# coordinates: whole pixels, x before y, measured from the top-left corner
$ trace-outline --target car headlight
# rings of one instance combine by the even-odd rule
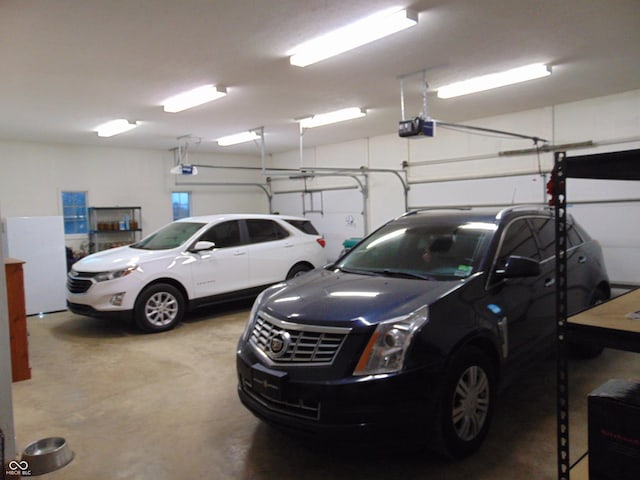
[[[132,265],[122,269],[98,273],[93,277],[96,282],[101,282],[115,279],[123,277],[131,273],[137,269],[137,265]]]
[[[403,368],[406,353],[417,330],[428,321],[428,307],[424,306],[405,317],[392,319],[379,323],[364,351],[354,371],[354,375],[371,375],[397,372]]]

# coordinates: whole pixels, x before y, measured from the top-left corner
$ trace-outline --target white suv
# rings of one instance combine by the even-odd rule
[[[89,316],[132,315],[139,327],[145,331],[154,332],[169,330],[181,321],[185,311],[201,306],[255,296],[267,286],[322,266],[326,263],[325,242],[308,219],[304,218],[274,215],[225,214],[182,219],[169,224],[135,244],[94,253],[75,263],[67,277],[67,305],[72,312]]]

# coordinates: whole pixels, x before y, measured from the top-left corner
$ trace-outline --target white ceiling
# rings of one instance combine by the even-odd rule
[[[313,146],[396,132],[400,114],[400,77],[404,77],[406,117],[414,117],[422,111],[422,73],[424,69],[430,89],[469,77],[541,61],[553,65],[552,77],[445,101],[428,94],[428,115],[443,121],[457,122],[601,96],[640,88],[640,1],[632,0],[293,0],[4,0],[0,1],[0,138],[44,142],[169,150],[179,145],[178,137],[191,135],[188,148],[203,152],[260,153],[255,143],[231,147],[217,147],[214,138],[264,126],[266,153],[294,150],[299,146],[298,125],[293,119],[351,106],[368,108],[368,117],[305,131],[304,146]],[[303,69],[289,65],[287,53],[301,42],[392,5],[411,7],[419,12],[419,25],[408,30]],[[209,82],[229,88],[226,98],[177,114],[164,113],[160,104],[171,95]],[[119,117],[142,122],[138,129],[112,138],[98,138],[93,130],[98,124]]]

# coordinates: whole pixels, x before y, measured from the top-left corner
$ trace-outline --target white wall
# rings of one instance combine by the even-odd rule
[[[174,164],[173,152],[136,149],[99,148],[4,141],[0,140],[0,163],[3,173],[0,177],[0,199],[5,217],[62,215],[61,191],[88,191],[88,206],[102,207],[117,206],[142,206],[142,234],[148,234],[172,220],[171,191],[192,191],[192,216],[223,212],[258,211],[268,213],[268,201],[266,195],[254,187],[199,185],[177,185],[178,182],[220,183],[225,182],[265,182],[259,172],[200,168],[199,175],[190,177],[172,175],[168,172]],[[229,165],[259,167],[259,160],[253,157],[192,154],[188,160],[193,163],[211,165]],[[68,243],[75,247],[87,238],[68,238]]]

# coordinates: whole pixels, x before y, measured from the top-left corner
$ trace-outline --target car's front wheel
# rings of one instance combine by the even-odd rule
[[[491,420],[496,393],[496,376],[495,369],[491,361],[483,351],[474,347],[469,347],[457,353],[450,362],[445,379],[439,415],[439,422],[441,450],[448,456],[454,458],[463,458],[474,452],[479,448],[487,434]]]
[[[159,332],[171,329],[177,325],[182,319],[184,312],[184,298],[180,291],[172,285],[160,283],[152,285],[143,290],[136,302],[134,313],[136,324],[143,330],[147,332]]]

